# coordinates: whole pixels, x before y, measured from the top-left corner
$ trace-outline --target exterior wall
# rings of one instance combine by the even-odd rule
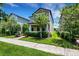
[[[29,25],[29,32],[31,32],[31,25]]]
[[[14,20],[19,24],[20,24],[21,28],[21,33],[22,31],[23,24],[28,23],[29,22],[25,19],[17,16],[13,14],[9,16],[11,17],[10,18]]]
[[[29,32],[38,32],[37,29],[37,27],[36,27],[38,25],[35,24],[29,24]],[[34,30],[35,31],[32,31],[32,27]],[[34,25],[35,25],[36,25],[35,27]]]
[[[49,11],[42,9],[38,10],[38,11],[33,14],[35,14],[45,12],[48,16]]]
[[[54,27],[53,22],[50,12],[49,15],[49,24],[50,32],[53,32],[54,30],[54,28],[53,25]]]

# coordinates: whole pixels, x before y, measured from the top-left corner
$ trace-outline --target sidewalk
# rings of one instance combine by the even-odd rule
[[[40,50],[47,52],[52,53],[63,55],[68,56],[79,56],[79,50],[71,49],[59,47],[51,45],[42,44],[30,42],[27,41],[17,40],[17,38],[15,39],[16,38],[12,39],[4,38],[0,37],[0,41],[5,42],[11,43],[16,45],[25,46],[23,47],[28,47]],[[18,39],[19,39],[19,38],[18,37]]]

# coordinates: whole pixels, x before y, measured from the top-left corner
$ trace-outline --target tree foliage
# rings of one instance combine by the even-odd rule
[[[2,19],[0,23],[0,34],[5,35],[13,35],[19,31],[20,31],[20,25],[18,24],[17,23],[14,19],[16,18],[7,16],[6,20],[7,18],[7,20],[6,22],[4,18],[4,20]],[[4,14],[4,16],[5,16],[5,15]]]
[[[2,8],[3,4],[4,3],[0,3],[0,10]]]
[[[22,27],[23,31],[21,31],[25,34],[26,31],[29,31],[29,25],[27,24],[23,24],[23,29]]]
[[[2,19],[3,20],[7,21],[8,14],[6,14],[1,8],[0,11],[0,23]]]
[[[60,30],[62,31],[66,31],[70,33],[72,37],[73,35],[75,38],[75,35],[79,35],[79,4],[74,4],[70,6],[66,6],[65,9],[64,7],[61,13],[61,16],[59,24],[60,22]]]
[[[42,27],[48,24],[48,15],[45,13],[38,13],[33,15],[33,19],[37,25],[38,24],[41,28]]]
[[[32,18],[35,22],[35,24],[37,24],[40,28],[40,32],[41,30],[40,34],[40,38],[42,38],[42,28],[46,26],[46,24],[47,26],[49,21],[48,18],[49,18],[47,14],[45,13],[36,13],[38,14],[34,14]]]

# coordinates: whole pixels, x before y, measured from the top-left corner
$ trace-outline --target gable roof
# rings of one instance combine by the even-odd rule
[[[50,12],[50,14],[52,18],[53,23],[54,23],[53,16],[51,10],[43,8],[40,8],[36,10],[32,15],[36,13],[38,11],[42,9],[42,10],[46,10],[46,11]],[[30,15],[30,17],[31,17],[31,16]]]
[[[36,10],[32,15],[38,11],[41,10],[45,10],[51,12],[51,10],[43,8],[40,8]]]
[[[25,20],[28,21],[29,21],[29,20],[20,16],[13,13],[12,12],[9,16],[9,18],[12,14],[13,15],[20,18]]]

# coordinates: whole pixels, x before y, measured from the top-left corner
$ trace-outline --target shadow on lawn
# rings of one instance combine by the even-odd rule
[[[74,44],[64,39],[56,39],[52,41],[55,46],[58,46],[66,48],[70,48],[75,49],[73,48],[78,49],[79,49],[79,48],[78,44]]]
[[[65,48],[78,49],[79,49],[79,46],[72,43],[64,39],[60,38],[51,38],[53,37],[49,38],[41,38],[43,39],[36,37],[26,37],[20,40],[31,41],[32,42],[44,44],[53,45]]]
[[[43,38],[37,37],[33,37],[27,36],[29,37],[23,37],[26,38],[30,38],[36,40],[44,40],[48,38]]]

